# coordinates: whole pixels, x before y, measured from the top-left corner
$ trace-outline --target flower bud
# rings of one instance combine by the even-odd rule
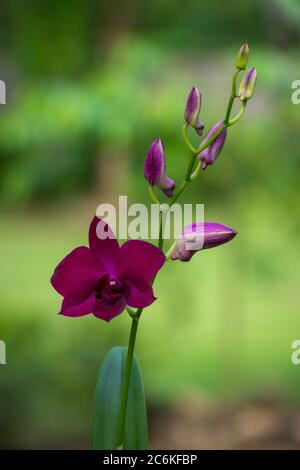
[[[163,145],[161,139],[157,139],[152,142],[149,148],[145,161],[144,166],[144,174],[145,178],[151,185],[155,185],[163,191],[167,197],[172,197],[175,186],[175,182],[171,179],[166,176],[166,164]]]
[[[195,124],[199,115],[200,110],[201,106],[201,95],[199,91],[196,87],[193,87],[190,92],[187,101],[185,109],[185,113],[184,117],[186,123],[192,126]]]
[[[256,69],[254,68],[250,68],[245,74],[240,84],[238,95],[242,101],[246,101],[250,99],[252,97],[255,87],[257,75]]]
[[[198,155],[199,160],[202,162],[201,166],[204,171],[208,165],[212,165],[219,155],[223,148],[226,139],[227,133],[226,127],[217,138],[205,149]],[[203,140],[201,144],[204,144],[213,137],[214,134],[222,127],[224,123],[223,121],[220,121],[212,127]]]
[[[224,244],[231,240],[236,236],[237,232],[233,230],[233,229],[222,224],[210,222],[199,222],[188,225],[184,229],[181,238],[177,240],[177,243],[175,248],[171,255],[171,259],[174,260],[178,259],[182,261],[189,261],[196,252],[201,250],[215,247]]]
[[[189,94],[186,105],[184,117],[187,124],[195,128],[196,132],[201,136],[205,125],[203,123],[199,118],[199,114],[200,112],[202,99],[201,94],[197,88],[193,87]]]
[[[236,67],[240,69],[240,70],[244,70],[246,67],[249,55],[249,48],[248,43],[249,42],[245,41],[239,51],[236,61]]]

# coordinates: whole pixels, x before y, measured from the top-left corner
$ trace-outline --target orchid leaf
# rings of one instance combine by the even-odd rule
[[[92,449],[103,450],[113,450],[121,447],[125,449],[135,450],[146,449],[148,440],[147,425],[147,418],[143,382],[139,365],[135,356],[133,359],[130,384],[129,389],[125,428],[123,443],[119,437],[119,417],[123,376],[127,352],[127,348],[113,347],[109,352],[105,358],[100,369],[94,400],[92,430]]]

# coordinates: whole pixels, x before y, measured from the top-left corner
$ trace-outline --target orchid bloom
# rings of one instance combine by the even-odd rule
[[[151,282],[164,263],[166,257],[161,250],[148,242],[137,240],[130,240],[120,246],[115,236],[108,225],[100,219],[94,216],[89,231],[89,247],[83,246],[76,248],[62,260],[56,268],[51,279],[52,286],[64,297],[60,314],[71,317],[78,317],[92,313],[98,318],[109,321],[123,311],[127,305],[136,308],[143,308],[148,306],[156,300],[153,293]],[[108,235],[103,239],[99,238],[100,230]]]

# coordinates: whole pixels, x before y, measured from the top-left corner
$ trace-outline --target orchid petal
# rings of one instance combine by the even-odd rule
[[[165,255],[159,248],[147,242],[139,240],[129,240],[122,245],[119,254],[117,265],[118,274],[121,279],[130,281],[134,285],[140,289],[145,290],[163,265],[165,260]]]
[[[78,304],[84,301],[90,294],[100,278],[104,273],[96,258],[93,255],[89,248],[82,246],[75,249],[60,262],[51,278],[51,282],[54,288],[63,296],[75,304]]]

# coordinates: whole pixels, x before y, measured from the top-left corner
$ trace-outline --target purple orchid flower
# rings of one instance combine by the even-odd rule
[[[184,118],[186,123],[194,128],[200,137],[203,132],[204,126],[203,122],[199,118],[200,109],[201,109],[202,98],[201,94],[197,88],[193,87],[189,94],[186,105],[185,110]]]
[[[178,259],[182,261],[189,261],[196,252],[201,250],[215,247],[224,244],[231,240],[236,236],[237,232],[231,228],[219,223],[209,222],[201,222],[197,223],[194,223],[187,226],[183,230],[181,238],[177,240],[176,246],[171,256],[172,261]]]
[[[156,139],[151,144],[146,157],[144,165],[144,175],[146,180],[152,185],[159,187],[164,193],[168,197],[172,197],[175,186],[175,182],[171,179],[166,176],[166,164],[163,145],[161,139]]]
[[[150,243],[139,240],[130,240],[120,246],[110,227],[101,219],[94,217],[89,230],[89,247],[83,246],[76,248],[62,260],[56,268],[51,279],[52,286],[64,297],[60,314],[71,317],[78,317],[92,313],[98,318],[109,321],[123,311],[126,305],[136,308],[143,308],[148,306],[156,300],[153,293],[151,282],[164,263],[166,257],[161,250]],[[107,238],[102,238],[105,233]]]
[[[212,165],[218,157],[224,146],[227,134],[227,129],[225,128],[217,138],[204,150],[197,156],[202,163],[201,167],[204,171],[208,165]],[[223,121],[220,121],[214,125],[207,134],[203,140],[201,144],[205,143],[214,136],[214,134],[224,125]]]

